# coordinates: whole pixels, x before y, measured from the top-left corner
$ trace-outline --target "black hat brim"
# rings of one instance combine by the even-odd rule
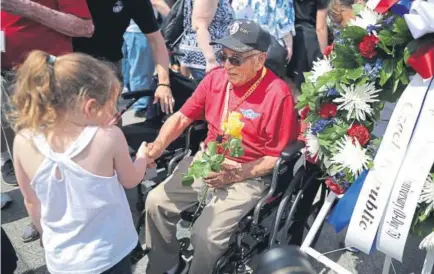
[[[251,47],[245,44],[244,44],[230,36],[228,36],[223,38],[210,42],[210,45],[221,45],[224,47],[236,52],[243,53],[253,50],[255,49]]]

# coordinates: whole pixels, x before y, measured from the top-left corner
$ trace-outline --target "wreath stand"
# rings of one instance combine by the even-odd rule
[[[301,246],[301,251],[302,251],[317,261],[328,267],[334,271],[339,274],[352,274],[352,272],[338,264],[313,248],[311,246],[314,239],[317,234],[320,233],[320,229],[330,211],[332,206],[335,201],[341,197],[337,195],[333,192],[330,192],[325,201],[319,212],[306,237]],[[425,259],[421,274],[431,274],[434,264],[434,250],[428,250]],[[396,273],[393,266],[392,259],[390,256],[386,255],[383,267],[382,274],[389,274],[391,264],[393,269],[394,273]]]

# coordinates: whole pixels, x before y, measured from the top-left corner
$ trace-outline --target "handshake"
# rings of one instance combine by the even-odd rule
[[[136,154],[136,159],[143,158],[147,163],[148,168],[151,168],[156,166],[155,162],[163,153],[165,149],[165,147],[161,142],[155,141],[157,142],[150,143],[142,142],[142,143],[138,150]]]

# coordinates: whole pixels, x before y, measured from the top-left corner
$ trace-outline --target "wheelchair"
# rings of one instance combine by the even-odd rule
[[[277,246],[284,246],[290,244],[300,245],[307,225],[309,216],[320,208],[325,199],[326,189],[318,179],[321,173],[319,168],[310,164],[303,165],[298,169],[293,168],[303,158],[302,151],[305,144],[301,141],[296,141],[289,144],[282,152],[272,172],[271,184],[256,206],[241,220],[230,239],[228,248],[221,256],[213,267],[213,274],[239,274],[250,273],[250,268],[254,262],[253,258]],[[182,135],[170,145],[157,162],[157,166],[161,172],[153,180],[157,184],[170,175],[178,163],[185,157],[198,151],[200,142],[206,137],[206,122],[198,121],[190,125]],[[155,140],[162,125],[167,118],[163,115],[157,115],[157,117],[144,122],[123,127],[124,134],[130,147],[134,150],[138,149],[142,141],[151,142]],[[197,84],[192,80],[184,77],[171,70],[170,74],[173,94],[175,98],[175,111],[180,109],[182,105],[191,95]],[[144,188],[139,183],[137,209],[141,213],[135,227],[139,234],[144,224],[144,204],[147,194],[154,186]],[[135,92],[123,94],[123,98],[130,101],[120,114],[133,105],[135,101],[144,96],[153,96],[154,89]],[[194,251],[189,250],[190,242],[188,238],[180,239],[181,247],[180,257],[188,263],[194,255]],[[185,223],[194,224],[196,213],[202,209],[198,207],[199,201],[195,206],[181,213],[181,220]],[[132,253],[132,262],[136,262],[146,255],[150,250],[143,250],[139,243]],[[316,193],[322,185],[320,199],[316,204],[312,205]]]

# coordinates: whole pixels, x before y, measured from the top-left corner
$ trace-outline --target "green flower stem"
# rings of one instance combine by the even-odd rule
[[[209,186],[207,183],[203,194],[202,195],[200,202],[198,207],[194,213],[193,217],[193,221],[195,220],[198,214],[200,209],[205,202],[209,188]],[[190,223],[189,231],[191,231],[193,224],[193,222]]]
[[[202,195],[201,199],[200,199],[198,207],[194,213],[193,218],[193,220],[195,220],[198,214],[200,209],[205,202],[208,193],[209,187],[209,186],[207,183],[203,194]],[[223,153],[223,156],[224,158],[227,151],[227,147],[226,147]],[[191,231],[193,224],[193,222],[190,223],[189,231]],[[230,137],[229,140],[227,141],[230,141]]]

